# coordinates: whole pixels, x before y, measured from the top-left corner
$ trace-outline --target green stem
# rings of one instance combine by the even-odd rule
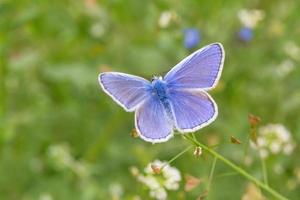
[[[240,173],[234,172],[227,172],[229,173],[224,173],[217,176],[216,177],[216,178],[220,178],[230,176],[238,175]]]
[[[247,179],[251,181],[275,197],[280,200],[288,200],[288,199],[280,194],[276,191],[271,188],[267,185],[258,180],[253,176],[248,173],[244,170],[232,162],[221,155],[217,152],[212,149],[201,143],[197,140],[187,135],[186,134],[186,138],[192,142],[196,145],[201,147],[209,153],[227,165],[243,176]]]
[[[170,164],[175,160],[185,153],[193,147],[194,146],[189,146],[182,151],[169,160],[168,163],[169,164]],[[165,169],[163,168],[168,164],[165,165],[161,168],[161,170]]]
[[[216,164],[217,160],[217,157],[214,157],[213,163],[212,166],[209,177],[208,183],[207,190],[210,191],[210,189],[213,177]]]
[[[245,146],[244,147],[244,166],[246,164],[246,160],[248,155],[248,151],[250,139],[250,135],[248,134]]]
[[[267,186],[268,184],[268,179],[266,165],[264,158],[263,159],[260,155],[260,157],[262,168],[264,182]]]

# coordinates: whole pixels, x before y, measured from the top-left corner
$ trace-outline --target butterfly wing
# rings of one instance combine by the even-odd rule
[[[146,141],[154,143],[164,142],[171,138],[173,135],[173,126],[163,105],[157,97],[153,96],[152,97],[146,100],[142,105],[138,107],[136,112],[135,115],[135,123],[136,129],[140,136],[140,137]]]
[[[222,71],[224,59],[224,52],[222,44],[218,43],[214,43],[209,45],[208,45],[195,52],[183,60],[167,73],[164,80],[168,83],[169,87],[185,89],[201,89],[206,90],[214,88],[218,81],[220,77]]]
[[[150,86],[150,82],[143,78],[127,74],[114,72],[106,72],[100,74],[98,78],[100,84],[103,90],[115,101],[127,111],[130,112],[135,110],[139,104],[140,104],[148,98],[148,94],[147,90]]]
[[[171,105],[172,110],[174,117],[176,128],[181,132],[192,132],[200,129],[206,126],[215,120],[218,114],[218,109],[216,104],[212,98],[204,91],[179,90],[170,90],[170,96],[169,98]]]

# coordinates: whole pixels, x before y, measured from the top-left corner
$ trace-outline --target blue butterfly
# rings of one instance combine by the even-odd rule
[[[154,143],[164,142],[170,139],[173,135],[173,130],[176,129],[182,133],[193,132],[202,128],[213,122],[216,118],[218,114],[218,109],[216,103],[206,91],[213,89],[217,84],[222,72],[225,54],[222,44],[218,43],[213,43],[198,50],[187,57],[170,70],[164,77],[154,77],[151,82],[143,78],[123,73],[113,72],[105,72],[100,74],[98,79],[103,90],[117,103],[129,112],[135,111],[135,127],[140,137],[146,141]]]

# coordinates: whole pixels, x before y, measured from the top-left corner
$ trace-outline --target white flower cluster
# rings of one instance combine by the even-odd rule
[[[134,175],[136,176],[138,181],[142,183],[149,188],[150,191],[149,195],[153,198],[159,200],[163,200],[167,199],[167,191],[165,190],[177,190],[179,187],[179,183],[181,180],[181,175],[178,169],[175,168],[170,166],[167,162],[158,160],[155,160],[155,161],[147,165],[147,166],[144,170],[143,174],[138,172],[137,169],[132,170]]]
[[[279,77],[283,77],[283,78],[292,72],[296,68],[296,64],[295,61],[299,61],[300,59],[300,47],[293,41],[287,41],[283,46],[283,50],[287,56],[275,69],[275,74],[276,72]]]
[[[284,52],[290,57],[295,60],[299,61],[300,57],[300,47],[293,41],[287,41],[284,45]]]
[[[264,19],[265,15],[264,11],[255,9],[241,9],[238,13],[238,17],[241,23],[246,27],[251,28],[255,28],[258,22]]]
[[[115,183],[111,183],[109,186],[109,191],[111,195],[112,199],[113,200],[117,200],[121,199],[122,194],[123,196],[124,191],[122,185],[120,183],[114,182]]]
[[[88,176],[89,172],[87,164],[81,161],[78,161],[73,158],[70,152],[69,146],[65,144],[55,144],[57,145],[52,145],[48,148],[48,152],[47,152],[49,160],[50,160],[54,167],[58,170],[70,170],[74,172],[78,176],[83,178]]]
[[[261,157],[264,158],[268,157],[271,154],[278,154],[282,152],[287,155],[291,154],[295,147],[295,145],[292,140],[290,132],[286,129],[286,127],[281,124],[268,124],[268,125],[261,127],[258,131],[257,144],[251,143],[251,146],[259,151]]]

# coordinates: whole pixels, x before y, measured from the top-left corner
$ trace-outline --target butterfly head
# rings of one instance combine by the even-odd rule
[[[154,75],[151,80],[151,82],[153,82],[157,80],[161,80],[162,82],[163,78],[160,76],[156,76]]]

